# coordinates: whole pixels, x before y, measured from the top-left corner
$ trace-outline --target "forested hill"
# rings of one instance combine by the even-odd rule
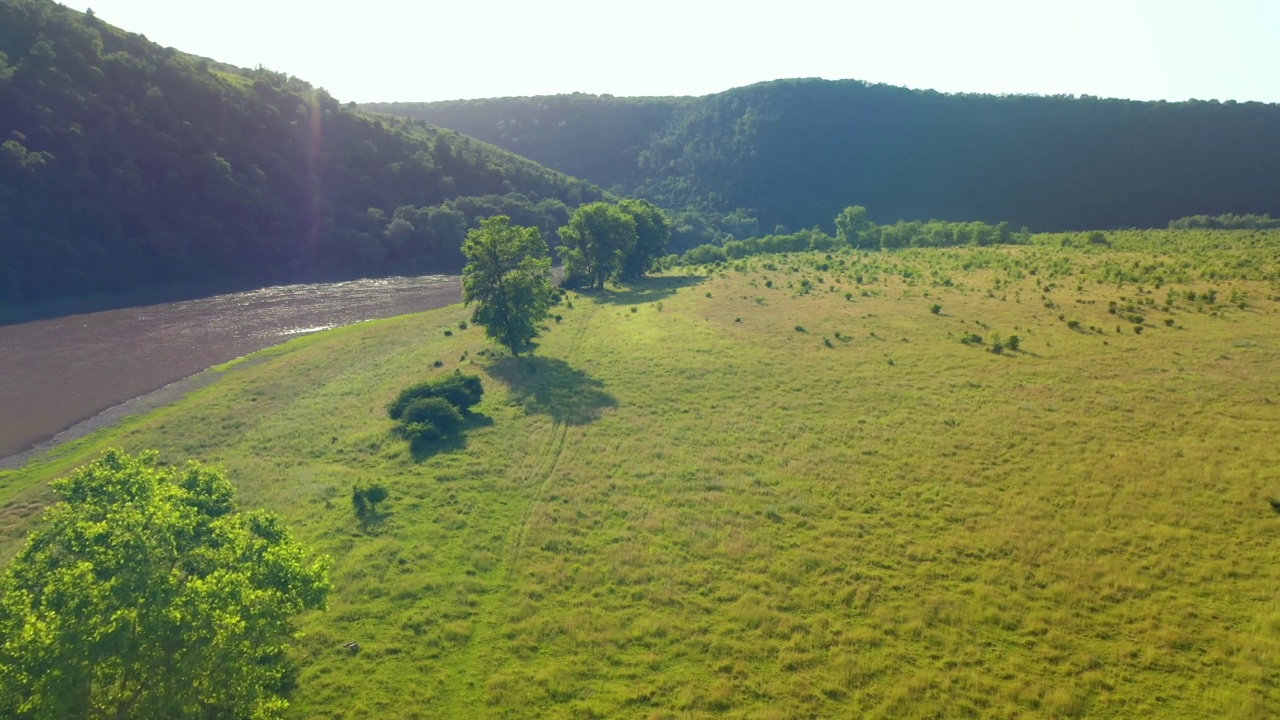
[[[639,161],[640,153],[647,149],[654,133],[661,133],[670,121],[675,109],[694,98],[623,98],[576,93],[567,95],[450,101],[431,103],[394,102],[365,104],[363,108],[376,112],[425,120],[441,127],[473,129],[469,134],[576,177],[588,178],[606,188],[620,190],[637,187],[644,180]]]
[[[578,96],[379,106],[488,140],[561,170],[575,169],[585,179],[674,208],[706,209],[724,231],[742,227],[747,234],[830,224],[840,209],[855,203],[870,208],[877,223],[909,218],[1004,220],[1041,231],[1164,225],[1170,219],[1198,213],[1280,214],[1280,106],[1256,103],[1148,102],[1067,97],[952,95],[851,81],[806,79],[768,82],[694,99],[655,100]],[[593,164],[590,156],[615,160]],[[591,143],[572,142],[585,134]]]
[[[571,206],[602,198],[599,188],[478,141],[412,121],[369,117],[298,79],[265,70],[246,71],[167,49],[47,0],[0,0],[0,305],[84,294],[207,281],[242,285],[375,274],[458,270],[461,238],[478,217],[502,211],[525,223],[554,229],[567,220]]]

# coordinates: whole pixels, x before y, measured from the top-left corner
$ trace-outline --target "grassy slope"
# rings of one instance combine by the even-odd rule
[[[1264,498],[1280,494],[1276,359],[1280,344],[1275,287],[1255,280],[1231,283],[1249,296],[1245,309],[1175,301],[1172,311],[1144,310],[1150,328],[1138,336],[1106,306],[1166,294],[1084,280],[1085,269],[1153,256],[1021,248],[835,257],[855,265],[816,270],[822,256],[761,257],[705,278],[667,277],[599,299],[579,297],[525,364],[477,355],[486,345],[478,328],[458,331],[459,307],[305,337],[225,370],[222,380],[171,407],[70,447],[42,466],[0,476],[0,526],[9,548],[40,496],[39,483],[111,443],[226,464],[244,506],[266,506],[282,513],[301,538],[337,559],[331,611],[306,618],[295,717],[1083,717],[1267,717],[1280,703],[1280,521]],[[382,406],[400,386],[458,365],[486,376],[485,417],[461,443],[420,461],[391,436]],[[392,490],[385,521],[361,528],[351,511],[349,488],[357,478],[382,478]],[[957,342],[963,333],[1021,335],[1024,352],[998,355]],[[1103,333],[1069,330],[1058,314],[1103,329]],[[364,652],[350,657],[338,646],[358,640]]]

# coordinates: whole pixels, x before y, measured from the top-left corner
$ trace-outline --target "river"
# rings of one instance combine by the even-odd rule
[[[440,275],[273,287],[196,299],[86,313],[0,326],[0,459],[16,455],[97,414],[216,365],[284,341],[298,335],[367,320],[417,312],[461,301],[460,277]]]

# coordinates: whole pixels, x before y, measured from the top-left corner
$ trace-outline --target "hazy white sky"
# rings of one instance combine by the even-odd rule
[[[792,77],[850,78],[949,92],[1080,94],[1139,99],[1208,99],[1280,102],[1280,0],[901,0],[829,2],[786,0],[771,3],[652,0],[622,4],[599,0],[455,0],[368,0],[327,4],[321,0],[94,0],[90,5],[101,19],[164,45],[241,66],[263,65],[322,86],[342,101],[429,100],[581,92],[621,95],[700,95],[765,80]]]

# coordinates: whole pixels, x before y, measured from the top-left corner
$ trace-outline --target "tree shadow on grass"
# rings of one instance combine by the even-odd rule
[[[658,301],[671,296],[679,289],[693,287],[705,280],[705,276],[681,276],[675,277],[644,278],[624,284],[616,289],[592,292],[590,296],[603,303],[619,305],[636,305]]]
[[[463,412],[464,421],[462,426],[453,434],[434,440],[417,439],[410,443],[410,448],[414,462],[421,462],[437,454],[457,451],[466,447],[467,433],[474,428],[493,426],[493,419],[481,413]]]
[[[603,390],[603,382],[559,359],[530,356],[520,358],[506,357],[498,359],[489,366],[489,372],[507,384],[513,396],[524,408],[527,414],[544,414],[569,425],[582,425],[596,420],[604,409],[616,407],[617,399]]]
[[[384,526],[394,512],[389,510],[380,508],[367,508],[364,510],[355,512],[359,523],[360,531],[366,534],[378,534],[383,530]]]

